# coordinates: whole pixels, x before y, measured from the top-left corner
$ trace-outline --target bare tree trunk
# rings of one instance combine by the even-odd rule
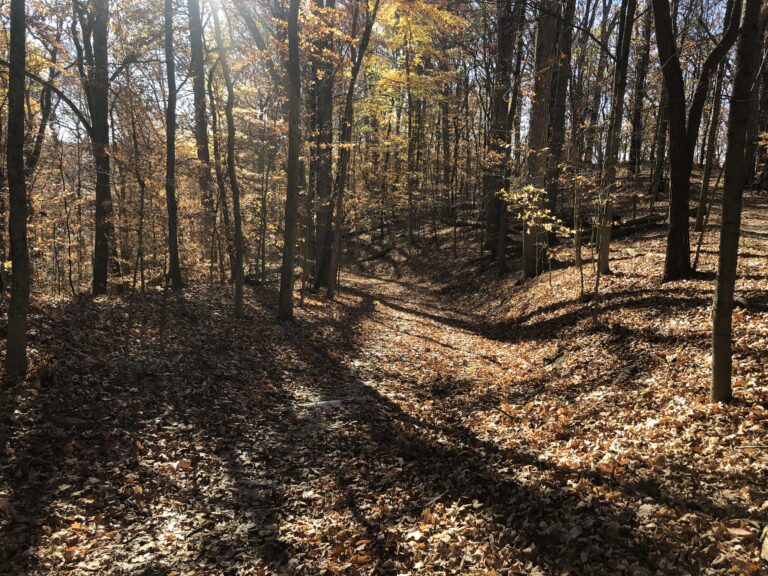
[[[685,84],[668,0],[652,0],[656,29],[657,44],[669,105],[670,206],[664,280],[674,280],[688,275],[691,270],[690,259],[689,212],[689,187],[694,153],[711,74],[736,40],[738,29],[736,14],[740,11],[741,0],[729,0],[727,11],[727,28],[721,39],[708,55],[702,65],[686,119],[686,107]]]
[[[76,37],[75,41],[78,52],[78,67],[86,88],[86,94],[91,120],[91,143],[96,172],[95,221],[92,291],[94,295],[105,294],[107,290],[110,252],[109,248],[113,232],[109,143],[109,91],[110,81],[108,52],[109,0],[92,0],[88,10],[79,3],[75,5],[75,14],[80,24],[83,45]]]
[[[645,86],[650,57],[650,49],[651,33],[653,24],[652,19],[653,15],[652,10],[648,6],[643,17],[643,40],[636,68],[636,74],[633,88],[632,127],[629,156],[630,170],[635,174],[639,174],[642,162],[643,120],[643,105],[645,94]]]
[[[499,236],[507,234],[501,227],[502,218],[501,212],[505,210],[505,203],[500,194],[507,186],[510,154],[509,107],[510,78],[512,49],[514,37],[514,22],[512,12],[512,0],[496,0],[497,26],[494,89],[491,96],[490,127],[488,141],[488,155],[483,172],[483,189],[486,207],[486,242],[492,253],[496,255],[497,273],[500,277],[504,272],[504,256],[498,252],[505,245]]]
[[[166,180],[165,184],[168,219],[169,278],[172,290],[182,290],[183,285],[179,258],[178,239],[178,212],[177,208],[175,171],[176,167],[176,108],[177,96],[174,47],[173,38],[173,19],[174,11],[173,0],[164,0],[164,31],[167,85],[168,89],[166,116]]]
[[[613,197],[617,190],[616,165],[617,167],[627,79],[627,74],[636,0],[623,0],[621,7],[621,15],[619,27],[619,35],[617,47],[617,60],[614,73],[611,114],[607,137],[605,166],[603,172],[603,188],[605,195],[604,208],[599,230],[599,245],[598,278],[600,274],[606,274],[610,272],[609,260],[612,222]]]
[[[227,50],[223,43],[223,40],[217,7],[212,5],[212,12],[214,23],[216,42],[227,92],[227,98],[225,106],[225,112],[227,124],[227,169],[232,195],[234,230],[234,251],[235,255],[234,272],[234,316],[240,318],[243,314],[243,288],[244,274],[243,270],[244,248],[240,202],[240,191],[237,177],[235,153],[235,142],[236,132],[233,109],[234,105],[234,88],[227,56]]]
[[[724,63],[721,63],[717,73],[713,102],[713,106],[710,119],[702,184],[696,218],[695,230],[700,233],[704,228],[704,221],[707,209],[709,186],[714,162],[715,150],[717,141],[720,118],[722,96],[723,80],[725,67]]]
[[[356,82],[370,39],[372,29],[378,12],[380,0],[376,0],[370,14],[366,15],[366,24],[359,45],[352,53],[353,65],[346,97],[344,113],[342,120],[336,191],[336,207],[334,227],[334,242],[331,260],[331,270],[327,290],[327,296],[333,299],[337,284],[336,280],[341,260],[344,211],[343,200],[348,177],[352,136],[352,124],[354,117],[353,99]],[[354,22],[358,21],[359,1],[355,6]]]
[[[316,97],[317,101],[315,122],[317,131],[316,146],[316,195],[319,207],[317,218],[316,273],[314,285],[315,289],[328,286],[332,275],[331,266],[333,206],[333,112],[334,66],[322,52],[332,49],[332,36],[320,40],[318,50],[324,60],[315,65],[323,76],[316,80]],[[335,8],[335,0],[316,0],[319,7]]]
[[[7,167],[9,190],[9,221],[12,273],[11,299],[8,314],[8,327],[6,357],[6,374],[11,381],[23,380],[27,369],[27,317],[30,295],[30,268],[27,241],[27,204],[24,162],[24,106],[26,59],[26,24],[24,0],[12,0],[10,7],[10,61],[8,85],[8,128]]]
[[[548,208],[551,215],[557,214],[560,195],[560,184],[561,166],[564,159],[563,150],[565,139],[566,102],[568,84],[571,73],[572,30],[575,7],[575,0],[566,0],[563,20],[559,22],[558,41],[559,56],[554,77],[552,118],[550,124],[550,154],[548,158],[548,171],[546,184]]]
[[[208,124],[205,81],[205,65],[203,39],[203,28],[201,18],[199,0],[187,0],[190,41],[190,74],[192,78],[194,109],[194,132],[197,158],[200,163],[198,170],[198,179],[203,207],[206,215],[205,230],[206,236],[213,235],[216,214],[211,175],[211,161],[209,147]]]
[[[548,136],[550,115],[553,69],[557,55],[556,33],[558,18],[558,4],[552,0],[544,0],[540,4],[536,37],[534,94],[530,112],[530,118],[528,146],[527,169],[531,184],[540,191],[545,186],[549,140]],[[543,268],[546,246],[546,234],[542,226],[527,216],[523,236],[523,277],[530,278],[538,275]]]
[[[288,15],[288,50],[287,73],[285,86],[288,97],[288,156],[286,165],[287,177],[284,240],[279,298],[278,318],[284,321],[293,319],[293,295],[295,279],[294,274],[297,233],[297,210],[300,180],[299,158],[301,151],[301,134],[300,125],[301,91],[298,19],[300,0],[290,0]]]
[[[760,59],[760,0],[744,0],[744,7],[741,17],[741,33],[738,44],[734,82],[731,99],[728,124],[728,145],[725,162],[724,193],[717,278],[713,309],[711,400],[715,402],[731,400],[732,394],[731,380],[732,374],[732,317],[740,231],[742,194],[746,179],[746,139],[751,109],[749,100]]]

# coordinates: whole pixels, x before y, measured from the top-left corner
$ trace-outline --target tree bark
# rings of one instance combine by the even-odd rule
[[[740,232],[742,195],[746,176],[746,140],[751,108],[749,99],[759,63],[760,29],[760,0],[745,0],[741,18],[741,32],[738,44],[734,82],[731,98],[728,125],[728,147],[726,152],[723,209],[720,236],[720,249],[718,259],[718,269],[713,307],[712,352],[712,377],[710,394],[712,402],[727,401],[732,397],[731,379],[732,375],[732,317]]]
[[[316,92],[317,102],[315,119],[317,132],[316,143],[316,196],[319,208],[317,216],[316,273],[314,285],[315,289],[329,286],[331,271],[333,204],[333,112],[334,66],[323,53],[332,47],[332,34],[318,42],[318,51],[321,55],[321,60],[315,65],[322,77],[316,80]],[[315,0],[318,6],[330,9],[335,8],[335,0]]]
[[[94,295],[106,294],[107,290],[110,252],[110,244],[113,234],[111,187],[111,167],[109,149],[110,142],[109,131],[109,94],[110,80],[108,54],[109,0],[92,0],[89,12],[79,3],[74,4],[76,15],[83,36],[81,45],[75,37],[78,53],[78,64],[80,75],[84,82],[91,123],[91,144],[96,172],[95,209],[95,223],[92,291]]]
[[[243,314],[243,290],[244,274],[243,270],[244,248],[240,202],[240,191],[237,177],[235,151],[236,128],[234,118],[234,88],[227,56],[227,50],[223,43],[223,38],[220,25],[217,6],[212,5],[212,10],[217,48],[219,52],[219,58],[227,92],[227,97],[225,107],[225,113],[227,124],[227,170],[232,196],[234,228],[234,253],[235,257],[234,274],[234,316],[240,318]]]
[[[201,18],[199,0],[187,0],[190,41],[190,73],[192,80],[194,111],[194,132],[197,158],[200,163],[198,170],[198,183],[202,197],[202,202],[206,215],[206,234],[212,234],[215,222],[215,206],[211,175],[211,161],[209,147],[208,122],[206,100],[204,47],[203,42],[203,29]]]
[[[371,12],[367,17],[365,27],[359,45],[352,53],[353,61],[349,85],[347,91],[340,135],[340,144],[336,190],[336,208],[334,222],[334,243],[331,259],[330,274],[328,279],[327,296],[333,299],[336,288],[336,278],[341,259],[341,248],[343,232],[344,212],[344,195],[348,177],[352,137],[352,125],[354,117],[353,101],[356,82],[369,43],[372,30],[379,8],[380,0],[376,0]],[[359,10],[359,1],[355,6],[354,10]],[[357,13],[353,19],[357,20]]]
[[[613,198],[617,190],[616,167],[618,162],[618,158],[624,107],[624,100],[627,82],[627,75],[636,0],[622,0],[617,49],[617,58],[614,73],[611,113],[606,144],[605,166],[602,174],[603,178],[602,186],[605,194],[603,213],[600,224],[599,239],[598,279],[600,274],[607,274],[610,270],[609,258],[611,237]]]
[[[668,98],[669,124],[670,192],[669,223],[664,273],[664,280],[674,280],[690,274],[689,199],[689,185],[695,147],[711,74],[735,41],[738,30],[737,20],[734,15],[740,10],[742,0],[729,0],[726,20],[728,24],[722,38],[703,62],[686,119],[686,106],[685,85],[668,0],[652,0],[656,30],[657,45]]]
[[[30,295],[30,268],[27,241],[27,201],[24,164],[24,110],[26,51],[26,21],[24,0],[12,0],[10,7],[10,63],[8,83],[8,114],[7,174],[9,189],[9,224],[12,272],[11,299],[8,314],[8,328],[6,354],[6,374],[11,381],[23,380],[27,369],[27,317]]]
[[[630,170],[635,174],[639,174],[642,162],[643,120],[643,105],[645,94],[645,86],[650,57],[650,46],[653,14],[651,8],[647,8],[643,17],[643,40],[636,68],[636,74],[633,89],[632,123],[629,157]]]
[[[168,89],[166,113],[166,180],[165,184],[168,219],[169,280],[172,289],[176,291],[181,290],[183,286],[179,257],[178,240],[178,216],[175,173],[176,167],[176,110],[177,94],[175,64],[175,56],[173,34],[173,19],[174,11],[173,0],[164,0],[164,39],[167,85]]]
[[[512,11],[512,0],[496,0],[497,22],[494,89],[491,96],[490,127],[488,138],[488,153],[483,172],[483,185],[486,207],[486,242],[492,253],[497,255],[501,241],[499,236],[507,232],[500,229],[500,213],[504,208],[505,203],[500,194],[507,187],[510,153],[509,106],[512,47],[514,39],[514,23]],[[504,270],[496,270],[501,275]],[[503,260],[497,260],[500,266]]]
[[[552,82],[552,73],[557,54],[556,32],[558,19],[558,6],[554,0],[543,0],[540,5],[538,16],[538,26],[536,35],[534,93],[531,105],[528,144],[527,170],[531,185],[540,190],[544,189],[546,179]],[[539,274],[543,268],[546,248],[546,234],[542,226],[536,222],[536,215],[526,217],[523,236],[523,277],[531,278]],[[537,204],[531,211],[537,211],[544,207],[535,198],[532,203]]]
[[[287,73],[285,86],[288,97],[288,154],[286,166],[287,175],[284,240],[278,310],[278,319],[285,321],[293,319],[293,295],[295,279],[294,275],[297,233],[297,208],[300,182],[299,159],[301,148],[300,114],[301,100],[299,40],[298,27],[298,16],[300,0],[290,0],[287,20],[288,36],[288,50]]]
[[[563,160],[563,150],[565,138],[566,102],[568,83],[571,73],[572,30],[575,8],[575,0],[566,0],[563,19],[559,24],[558,39],[559,58],[554,76],[552,116],[550,124],[550,153],[548,159],[548,171],[546,184],[548,208],[551,215],[556,215],[558,211],[558,202],[560,198],[560,183],[561,167]]]

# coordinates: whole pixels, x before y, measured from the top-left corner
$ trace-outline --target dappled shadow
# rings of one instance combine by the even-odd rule
[[[379,296],[358,291],[322,315],[301,315],[293,325],[278,325],[270,318],[273,295],[262,291],[248,306],[248,320],[238,323],[216,319],[224,311],[201,303],[199,299],[150,297],[150,302],[80,300],[45,315],[54,318],[37,344],[58,360],[48,380],[26,391],[30,401],[11,438],[15,453],[2,472],[10,484],[12,521],[3,525],[4,561],[15,573],[40,574],[65,568],[65,558],[41,558],[27,552],[60,532],[98,517],[98,522],[120,535],[117,544],[105,543],[112,573],[156,574],[187,568],[218,570],[224,565],[263,564],[281,573],[314,574],[320,570],[319,558],[327,560],[311,543],[285,531],[282,523],[337,513],[357,527],[356,539],[370,541],[367,551],[376,574],[394,574],[414,564],[413,550],[390,530],[420,516],[424,509],[472,504],[490,519],[477,538],[494,538],[497,549],[528,550],[529,560],[554,574],[592,564],[619,573],[622,559],[650,569],[674,551],[674,544],[640,532],[634,514],[601,500],[588,500],[550,475],[605,483],[651,497],[658,491],[650,484],[626,483],[598,474],[562,469],[534,454],[505,449],[477,437],[454,411],[446,411],[442,423],[416,417],[376,387],[381,375],[353,365],[366,348],[361,326],[375,316]],[[163,541],[169,518],[158,517],[162,510],[198,519],[184,528],[184,545]],[[425,385],[429,397],[451,401],[440,390],[467,394],[472,384],[449,381]],[[78,565],[77,549],[89,550],[87,536],[60,543]],[[298,406],[301,400],[333,400],[350,399],[332,410]],[[168,309],[167,318],[142,316],[139,306]],[[344,538],[327,534],[320,537],[330,545]],[[305,494],[323,493],[322,502]],[[385,507],[378,502],[384,496],[392,497]]]

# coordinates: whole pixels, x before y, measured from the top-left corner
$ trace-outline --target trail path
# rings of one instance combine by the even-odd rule
[[[761,574],[757,537],[768,513],[768,459],[762,446],[768,436],[768,311],[765,297],[768,245],[764,209],[748,213],[739,288],[750,307],[736,311],[737,403],[726,407],[706,404],[710,278],[658,285],[662,237],[656,233],[617,243],[613,276],[606,278],[599,313],[578,298],[577,274],[569,267],[519,289],[509,283],[459,297],[415,274],[381,275],[377,269],[344,278],[344,290],[335,304],[309,297],[295,324],[281,325],[273,321],[274,294],[259,290],[249,297],[246,321],[230,320],[228,296],[201,292],[168,299],[162,296],[35,303],[32,341],[39,373],[25,389],[3,392],[7,442],[0,472],[0,572],[11,574],[622,574]],[[714,237],[705,244],[704,270],[712,270]]]

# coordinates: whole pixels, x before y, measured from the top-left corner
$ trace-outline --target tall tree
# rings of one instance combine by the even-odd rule
[[[211,168],[211,160],[209,146],[208,123],[206,102],[204,49],[203,38],[203,28],[200,11],[200,0],[187,0],[190,42],[190,74],[192,81],[194,108],[194,133],[196,148],[196,155],[200,165],[198,169],[198,183],[207,220],[206,225],[206,230],[209,234],[213,233],[215,217],[215,208],[212,189]]]
[[[7,175],[9,190],[9,223],[12,275],[11,299],[8,315],[8,329],[6,355],[6,375],[12,380],[23,379],[27,369],[27,317],[30,295],[30,270],[27,240],[27,200],[24,163],[24,113],[26,56],[26,17],[24,0],[12,0],[10,6],[10,62],[8,84],[8,118]]]
[[[551,214],[556,214],[560,197],[560,179],[563,162],[563,150],[565,143],[566,104],[568,87],[571,71],[572,32],[575,9],[575,0],[565,0],[564,5],[563,18],[558,23],[558,57],[553,79],[552,116],[550,124],[550,153],[548,159],[548,169],[546,186],[548,209]]]
[[[329,286],[331,270],[333,204],[333,96],[335,79],[333,62],[327,57],[333,45],[333,29],[328,25],[328,33],[323,35],[317,43],[318,58],[314,66],[316,75],[315,84],[315,121],[316,141],[314,178],[316,186],[315,193],[318,205],[317,222],[317,239],[315,255],[316,272],[314,285],[316,289]],[[335,0],[315,0],[318,7],[330,10],[335,9]]]
[[[97,295],[106,293],[109,269],[110,245],[113,234],[111,185],[109,113],[109,97],[110,81],[108,51],[109,11],[109,0],[93,0],[86,5],[80,0],[73,0],[73,10],[75,19],[79,26],[79,30],[73,25],[73,39],[77,52],[77,64],[79,73],[84,85],[91,123],[91,144],[96,172],[95,222],[92,293]]]
[[[642,43],[640,47],[635,70],[635,78],[633,88],[633,97],[631,122],[632,128],[630,143],[629,158],[630,170],[635,174],[639,174],[642,161],[643,125],[643,106],[645,95],[645,87],[650,58],[650,50],[653,12],[648,4],[645,9],[642,22]]]
[[[735,41],[738,34],[738,15],[741,9],[741,0],[728,0],[726,19],[727,26],[722,37],[703,62],[686,117],[686,105],[685,82],[670,9],[669,0],[652,0],[659,57],[668,99],[669,121],[670,198],[669,220],[664,275],[665,280],[677,279],[690,274],[689,197],[689,186],[695,148],[711,75]]]
[[[546,180],[552,83],[555,64],[558,50],[556,39],[558,16],[558,3],[553,0],[543,0],[539,6],[535,48],[534,93],[531,105],[528,144],[527,171],[531,185],[543,191]],[[534,277],[541,272],[546,250],[546,235],[542,226],[537,223],[535,215],[527,220],[523,235],[523,276],[529,278]]]
[[[598,276],[610,272],[609,264],[613,203],[613,197],[617,189],[617,180],[616,169],[618,161],[627,79],[627,75],[636,0],[623,0],[620,11],[619,36],[617,46],[616,64],[614,72],[610,119],[606,143],[605,165],[602,174],[602,181],[605,197],[602,217],[600,223]]]
[[[334,223],[334,242],[331,260],[330,273],[328,280],[327,296],[333,299],[336,287],[336,277],[341,258],[341,243],[343,231],[344,215],[344,195],[349,173],[354,112],[354,102],[355,86],[370,40],[371,34],[379,8],[380,0],[375,0],[373,7],[369,7],[366,0],[366,19],[362,35],[358,46],[352,50],[352,57],[353,63],[341,123],[341,127],[337,178],[336,183],[336,201]],[[356,23],[359,17],[359,8],[360,0],[356,0],[353,10],[353,37],[355,33]]]
[[[760,38],[764,24],[760,17],[761,0],[744,0],[744,7],[741,13],[741,27],[736,58],[736,67],[730,105],[728,124],[728,138],[725,165],[724,194],[716,286],[713,307],[711,401],[729,401],[732,396],[732,316],[740,234],[742,195],[747,176],[746,156],[748,124],[755,119],[750,118],[751,105],[750,96],[760,61]],[[733,18],[738,13],[734,10]]]
[[[285,321],[293,319],[293,295],[295,280],[295,266],[297,231],[297,213],[300,179],[299,157],[301,152],[301,80],[299,46],[298,17],[300,0],[290,0],[287,18],[288,46],[287,72],[285,86],[288,97],[288,155],[286,165],[286,174],[287,178],[286,189],[284,238],[278,310],[278,318]]]
[[[499,236],[506,234],[506,230],[502,229],[503,214],[506,210],[506,204],[500,193],[507,187],[510,157],[510,129],[509,104],[510,100],[512,48],[514,44],[514,22],[512,10],[512,0],[496,0],[497,22],[494,88],[491,96],[490,125],[488,139],[488,155],[483,171],[483,183],[486,206],[486,243],[496,257],[498,275],[504,272],[504,255],[497,252],[505,245]]]
[[[234,227],[234,317],[241,317],[243,313],[243,295],[244,273],[243,267],[244,255],[244,245],[242,225],[242,217],[240,201],[240,189],[237,175],[235,146],[236,138],[236,128],[234,114],[235,91],[228,59],[227,48],[224,43],[218,9],[212,2],[212,13],[216,43],[227,94],[225,106],[225,113],[227,125],[227,139],[226,143],[227,159],[227,173],[232,194],[232,204]]]
[[[177,93],[173,28],[174,5],[172,0],[164,0],[164,41],[166,65],[167,96],[166,117],[166,175],[165,184],[168,221],[169,280],[172,290],[180,290],[183,285],[179,258],[178,237],[178,214],[176,194],[176,134],[177,122],[176,113]]]

